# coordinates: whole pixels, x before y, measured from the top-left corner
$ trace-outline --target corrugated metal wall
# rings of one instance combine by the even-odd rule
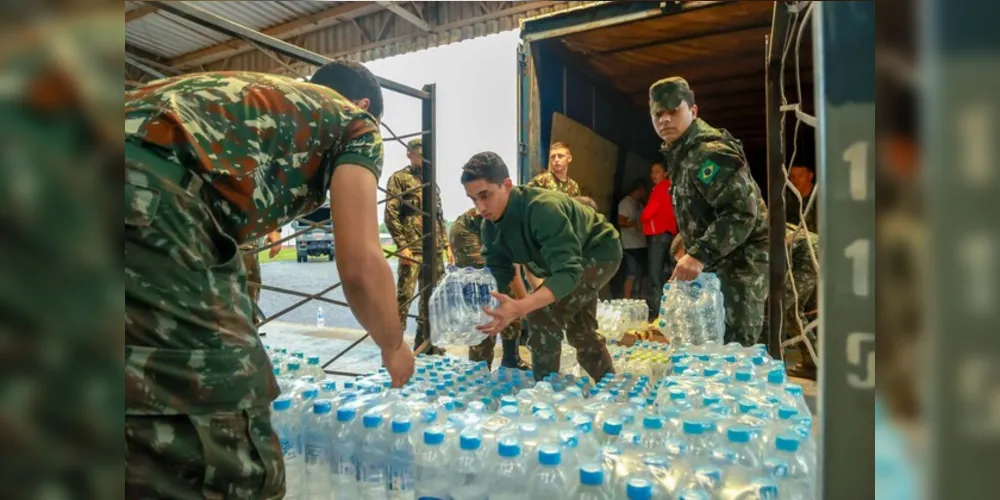
[[[344,57],[366,61],[389,57],[492,34],[518,29],[520,20],[585,4],[589,2],[568,2],[505,16],[497,19],[463,25],[463,19],[469,19],[481,15],[475,2],[434,2],[428,4],[428,11],[423,15],[432,25],[445,27],[439,32],[425,33],[419,28],[387,11],[382,11],[356,19],[357,25],[353,22],[346,22],[287,40],[306,49],[334,58]],[[285,72],[270,56],[257,51],[234,56],[230,61],[219,61],[204,65],[207,70],[237,69],[252,71]],[[385,32],[381,41],[371,42],[360,28],[376,37],[385,25]],[[302,65],[293,64],[297,69]]]

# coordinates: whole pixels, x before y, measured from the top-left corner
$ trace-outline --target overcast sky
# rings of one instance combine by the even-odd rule
[[[437,181],[441,191],[445,219],[452,220],[472,205],[465,195],[459,180],[462,165],[475,153],[491,150],[499,154],[512,170],[512,174],[516,173],[517,85],[516,49],[520,39],[517,30],[365,63],[375,74],[416,88],[432,82],[437,85]],[[385,109],[383,121],[399,135],[421,131],[421,104],[417,99],[389,91],[384,91]],[[385,143],[385,165],[379,184],[384,187],[391,174],[407,165],[404,146],[386,138],[388,132],[383,128]],[[378,216],[382,221],[384,205],[379,205]]]

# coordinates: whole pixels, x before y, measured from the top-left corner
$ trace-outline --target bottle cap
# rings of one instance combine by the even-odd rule
[[[599,486],[603,485],[604,470],[598,465],[592,464],[581,465],[579,469],[579,475],[581,484],[592,486]]]
[[[367,414],[363,416],[362,423],[365,428],[375,428],[379,426],[382,422],[382,416],[378,414]]]
[[[290,397],[281,397],[273,401],[272,408],[276,411],[282,411],[290,409],[292,402]]]
[[[313,413],[319,415],[327,414],[331,412],[331,402],[328,400],[318,400],[313,402]]]
[[[401,433],[405,433],[410,431],[412,424],[409,418],[404,418],[402,419],[394,419],[391,423],[391,428],[392,432],[397,434]]]
[[[561,453],[558,447],[551,445],[543,445],[539,447],[538,456],[538,460],[541,465],[548,466],[558,466],[561,461]]]

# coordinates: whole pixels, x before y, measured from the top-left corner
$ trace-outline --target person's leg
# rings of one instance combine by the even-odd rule
[[[607,371],[613,371],[612,359],[604,341],[597,332],[598,324],[596,315],[597,305],[597,293],[611,278],[616,272],[620,262],[606,262],[588,265],[584,270],[580,282],[575,290],[564,299],[566,303],[564,320],[566,325],[566,334],[567,342],[576,349],[578,363],[595,380],[599,380]]]
[[[633,295],[633,289],[637,278],[639,278],[638,271],[638,263],[636,253],[631,249],[625,249],[623,257],[626,269],[623,290],[623,299],[631,299]]]
[[[735,255],[733,259],[722,264],[716,271],[721,283],[724,300],[726,327],[724,339],[726,343],[735,341],[745,346],[751,346],[756,343],[761,334],[764,321],[764,312],[768,288],[767,272],[768,268],[768,257],[765,249],[759,248],[736,249],[744,255]]]
[[[531,335],[528,341],[531,350],[533,375],[536,380],[542,380],[550,373],[557,373],[560,367],[561,347],[563,336],[564,320],[567,316],[564,312],[560,312],[560,307],[565,307],[562,300],[543,308],[529,313],[527,319],[531,329]]]
[[[648,239],[648,272],[650,283],[650,288],[647,297],[647,301],[651,311],[658,311],[663,291],[664,280],[663,269],[665,259],[669,250],[669,242],[666,241],[664,234],[650,236]]]
[[[255,325],[259,322],[257,311],[260,294],[260,286],[262,282],[259,258],[259,254],[252,251],[255,246],[251,245],[246,247],[240,247],[243,254],[244,265],[247,270],[248,294],[250,298],[252,310],[252,320]]]
[[[183,498],[280,498],[285,487],[279,448],[267,408],[279,392],[267,355],[251,321],[246,271],[236,242],[217,225],[204,196],[189,192],[181,180],[187,176],[182,168],[144,150],[126,145],[125,210],[125,385],[126,497]],[[232,412],[237,408],[252,408],[244,411]]]
[[[496,341],[496,337],[492,336],[486,336],[480,344],[469,347],[469,360],[473,362],[485,361],[491,370],[494,357],[494,352]]]
[[[501,332],[503,353],[502,362],[502,366],[509,368],[527,369],[528,365],[521,360],[518,346],[521,333],[521,325],[520,321],[516,321]]]
[[[424,298],[429,298],[434,289],[444,276],[444,266],[442,258],[437,258],[434,262],[436,269],[435,271],[436,279],[435,283],[431,286],[426,295],[422,294],[418,297],[419,303],[417,325],[417,332],[414,344],[414,350],[426,340],[430,340],[424,332],[429,333],[429,328],[425,328],[426,323],[429,316],[429,301]],[[446,352],[438,346],[430,345],[425,352],[430,355],[442,355]],[[422,279],[417,279],[421,286],[417,288],[418,293],[424,287]],[[418,274],[422,270],[418,267]]]
[[[416,263],[399,257],[397,264],[397,281],[396,285],[398,312],[400,323],[405,332],[406,329],[409,310],[413,300],[415,300],[414,295],[419,275],[420,266]],[[420,255],[414,255],[414,260],[420,260]]]

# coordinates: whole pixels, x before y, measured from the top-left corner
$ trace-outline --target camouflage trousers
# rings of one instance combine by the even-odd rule
[[[278,440],[270,424],[269,405],[278,392],[268,358],[250,320],[250,302],[247,294],[246,272],[236,242],[219,227],[211,211],[210,196],[181,167],[135,145],[126,142],[125,221],[124,265],[125,273],[125,476],[126,498],[280,498],[284,493],[284,472]]]
[[[259,323],[260,319],[258,313],[259,301],[261,290],[259,286],[262,283],[259,253],[252,251],[257,247],[253,245],[244,245],[239,248],[243,254],[243,258],[244,266],[247,271],[248,293],[251,303],[251,314],[252,320],[255,325]]]
[[[398,261],[397,274],[397,303],[399,307],[398,312],[401,325],[405,328],[410,306],[418,289],[417,285],[420,280],[421,265],[401,258]],[[430,329],[423,327],[429,315],[429,305],[422,294],[419,301],[416,335],[413,347],[415,349],[427,339],[425,333]],[[444,274],[444,263],[442,258],[437,258],[435,262],[437,280],[440,281]],[[421,254],[414,254],[413,259],[421,262],[423,258]],[[433,285],[428,293],[433,291]]]
[[[736,250],[714,269],[720,280],[724,298],[726,327],[724,338],[725,343],[736,341],[745,346],[750,346],[756,343],[761,334],[764,323],[764,313],[768,290],[768,256],[766,246],[759,245],[746,245]]]
[[[494,354],[496,342],[496,336],[487,336],[480,344],[469,347],[469,360],[474,362],[483,361],[492,369],[492,362],[494,358]],[[521,328],[520,319],[516,321],[501,331],[498,336],[504,339],[519,339],[521,332]]]
[[[580,281],[572,292],[557,302],[528,314],[527,319],[530,331],[528,342],[532,355],[532,366],[534,377],[539,381],[550,373],[559,371],[563,337],[577,352],[577,359],[581,367],[595,380],[599,380],[606,372],[613,372],[612,360],[606,345],[598,333],[597,310],[598,294],[616,273],[621,261],[621,253],[618,258],[610,262],[590,262],[585,266]]]
[[[815,304],[815,293],[817,285],[817,275],[810,266],[809,270],[794,269],[789,274],[794,281],[798,296],[798,308],[795,307],[795,298],[792,291],[791,280],[786,281],[786,289],[783,301],[783,306],[785,311],[784,322],[784,329],[786,338],[793,338],[799,336],[802,331],[799,327],[799,321],[804,328],[807,322],[804,313],[812,308]],[[796,347],[800,353],[803,364],[807,366],[815,366],[804,343],[797,343]],[[818,356],[818,344],[814,336],[808,340]]]

